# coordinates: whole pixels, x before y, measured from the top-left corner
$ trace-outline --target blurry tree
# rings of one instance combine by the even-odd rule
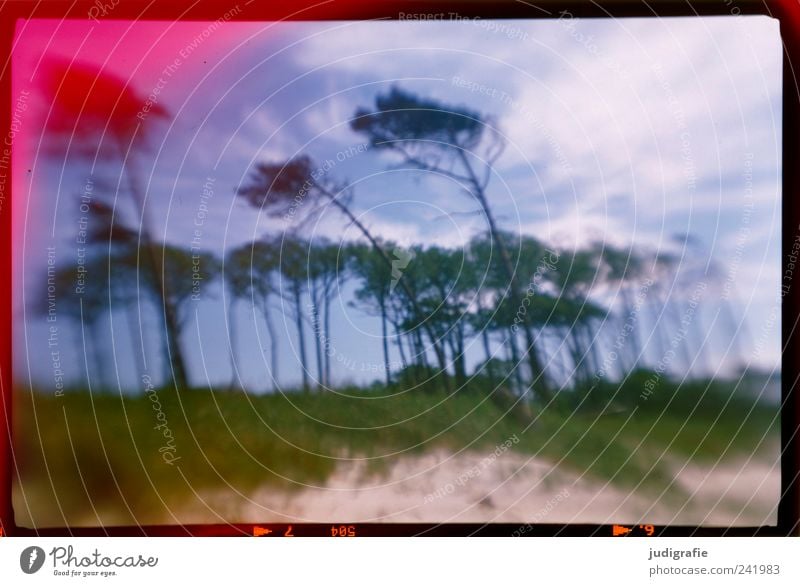
[[[129,188],[114,190],[109,195],[115,197],[120,193],[128,193],[135,218],[129,223],[138,227],[138,244],[142,250],[141,256],[137,257],[150,279],[157,294],[163,301],[161,305],[172,375],[177,389],[188,388],[187,370],[179,342],[179,328],[177,312],[171,302],[176,296],[168,291],[159,270],[158,245],[152,236],[153,224],[147,204],[147,192],[140,186],[138,165],[148,148],[155,121],[168,119],[168,114],[162,106],[150,103],[130,86],[128,82],[105,71],[86,64],[52,58],[43,65],[42,76],[46,96],[50,96],[52,105],[46,124],[48,154],[64,168],[74,164],[74,158],[81,159],[92,174],[98,166],[118,164],[122,166]]]

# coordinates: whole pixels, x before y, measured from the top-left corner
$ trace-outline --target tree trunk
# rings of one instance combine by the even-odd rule
[[[490,339],[488,329],[488,319],[486,324],[482,324],[481,331],[481,335],[483,347],[486,359],[485,368],[485,374],[487,377],[491,386],[494,386],[495,382],[494,372],[494,366],[492,358]],[[475,296],[477,305],[477,315],[480,321],[483,319],[484,313],[484,308],[481,301],[481,297],[480,293]]]
[[[442,346],[444,342],[437,339],[436,334],[432,329],[427,329],[426,332],[430,338],[430,345],[436,350],[435,353],[440,374],[440,378],[445,379],[446,383],[446,391],[449,396],[453,391],[447,366],[447,360],[445,352]],[[425,352],[424,340],[422,340],[423,344],[423,352]]]
[[[88,359],[85,354],[83,329],[79,318],[75,317],[73,321],[74,327],[70,329],[75,339],[72,341],[76,354],[76,358],[75,363],[77,367],[78,374],[79,386],[84,386],[89,389],[88,370]]]
[[[422,334],[419,329],[415,329],[413,335],[414,335],[415,345],[416,351],[415,349],[416,356],[419,362],[418,363],[423,369],[427,369],[429,366],[427,355]]]
[[[513,385],[513,392],[518,393],[522,388],[522,384],[519,371],[520,367],[520,362],[519,353],[517,345],[516,334],[512,331],[510,331],[508,340],[509,344],[509,348],[512,365],[512,369],[509,376],[511,384]]]
[[[386,314],[385,301],[381,300],[380,305],[382,329],[382,341],[384,356],[384,361],[385,379],[387,387],[391,384],[390,362],[388,342],[387,315]]]
[[[657,368],[666,353],[669,349],[669,339],[668,328],[665,324],[666,320],[665,310],[666,298],[661,295],[661,291],[654,289],[656,303],[652,304],[647,304],[651,306],[650,312],[652,321],[652,330],[654,334],[650,336],[651,342],[656,348],[656,359],[651,368]]]
[[[314,343],[316,354],[317,373],[318,373],[317,387],[325,387],[323,348],[321,338],[322,334],[318,285],[314,280],[312,286],[311,297],[313,301],[312,312],[312,330],[314,338]]]
[[[331,386],[331,358],[329,350],[331,346],[330,311],[331,294],[326,291],[325,295],[324,310],[324,330],[326,349],[324,349],[325,373],[325,377],[324,381],[326,386]]]
[[[453,360],[456,383],[457,387],[462,388],[466,383],[466,371],[464,353],[464,345],[463,332],[461,328],[457,328],[453,335]]]
[[[572,375],[574,389],[579,390],[586,382],[583,372],[583,368],[584,358],[581,353],[580,343],[577,338],[574,327],[567,332],[566,345],[569,349],[573,364]]]
[[[274,390],[278,385],[278,368],[279,362],[277,337],[273,321],[269,311],[268,298],[264,298],[262,301],[262,311],[270,340],[270,352],[271,386]]]
[[[681,371],[687,373],[689,372],[692,366],[692,361],[688,345],[688,336],[681,333],[684,327],[681,321],[681,310],[680,305],[676,308],[677,303],[673,300],[669,300],[666,305],[669,311],[670,319],[674,325],[674,333],[671,338],[670,343],[674,340],[678,341],[676,356],[679,353],[683,359],[684,367]],[[680,340],[677,339],[681,336]]]
[[[132,352],[136,358],[135,360],[137,371],[137,376],[141,376],[145,369],[146,361],[144,354],[144,346],[141,327],[136,327],[138,323],[133,312],[133,310],[129,302],[126,302],[125,314],[130,335],[132,347]],[[136,335],[139,331],[139,336]]]
[[[587,356],[586,361],[586,368],[587,380],[591,381],[594,376],[600,369],[600,362],[597,345],[592,327],[588,321],[583,324],[584,335],[586,343],[586,352]]]
[[[630,371],[636,368],[636,360],[638,353],[641,349],[641,345],[638,330],[641,308],[636,308],[634,300],[631,299],[631,295],[629,290],[623,286],[622,294],[625,311],[626,311],[623,326],[630,317],[633,317],[633,322],[631,325],[631,330],[629,334],[630,344],[626,338],[625,343],[630,349],[632,347],[633,352],[627,356],[633,359],[626,366],[626,371]],[[637,313],[634,315],[634,310]]]
[[[299,351],[302,369],[303,391],[307,393],[310,391],[309,376],[307,360],[305,348],[305,340],[302,315],[302,301],[299,286],[295,285],[293,287],[296,321],[296,325],[298,332]]]
[[[494,371],[494,366],[489,336],[487,329],[483,327],[482,334],[482,338],[483,346],[486,358],[485,369],[485,373],[489,381],[490,385],[494,386],[495,382]]]
[[[235,389],[240,378],[236,362],[235,339],[234,312],[235,302],[232,296],[228,305],[228,337],[227,335],[232,373],[232,377],[229,389],[231,392]]]
[[[408,367],[409,365],[405,351],[404,347],[403,338],[401,333],[397,325],[393,323],[396,339],[396,343],[400,357],[401,361],[401,368],[404,369]]]

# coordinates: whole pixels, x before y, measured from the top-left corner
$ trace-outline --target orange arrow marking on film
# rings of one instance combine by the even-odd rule
[[[272,533],[272,530],[268,528],[259,527],[254,525],[253,532],[254,537],[260,537]]]

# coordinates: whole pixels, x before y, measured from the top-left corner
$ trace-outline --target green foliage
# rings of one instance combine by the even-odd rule
[[[304,155],[283,163],[257,163],[244,184],[237,189],[237,194],[255,208],[262,209],[270,215],[278,217],[285,214],[295,202],[299,205],[308,194],[311,187],[311,178],[315,168],[311,158]]]
[[[351,127],[354,131],[366,134],[370,139],[372,145],[379,148],[394,148],[397,141],[425,141],[448,144],[455,143],[461,148],[471,149],[481,140],[484,124],[482,115],[466,108],[450,106],[434,100],[422,98],[394,86],[387,94],[376,96],[375,110],[358,109],[351,123]]]

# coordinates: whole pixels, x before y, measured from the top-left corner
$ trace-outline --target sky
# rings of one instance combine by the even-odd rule
[[[488,194],[501,226],[569,249],[596,241],[679,254],[685,267],[712,266],[726,278],[753,363],[770,369],[779,365],[780,351],[781,216],[781,45],[778,22],[763,16],[697,18],[569,19],[530,21],[201,23],[30,20],[18,22],[13,58],[13,96],[32,95],[14,142],[14,277],[16,281],[15,369],[19,376],[50,384],[53,365],[38,359],[49,326],[26,310],[23,301],[40,295],[47,246],[58,245],[58,263],[74,257],[77,198],[92,169],[48,158],[44,125],[53,99],[40,89],[44,64],[57,57],[92,66],[122,78],[144,99],[158,88],[154,101],[169,113],[169,119],[144,114],[140,130],[150,135],[151,151],[138,157],[137,168],[147,191],[153,232],[167,242],[188,247],[202,212],[200,247],[220,255],[236,246],[292,227],[245,204],[233,195],[257,161],[281,161],[303,153],[334,163],[325,175],[354,185],[354,207],[373,232],[403,244],[459,246],[486,227],[473,202],[448,181],[397,168],[397,159],[370,147],[347,124],[358,107],[373,107],[375,96],[394,86],[485,114],[506,138],[506,149],[494,168]],[[212,346],[225,334],[224,292],[210,285],[183,342],[199,384],[216,385],[231,378],[229,357]],[[351,360],[371,365],[381,361],[378,321],[349,306],[346,292],[334,313],[339,379],[365,382],[375,375],[343,368]],[[248,307],[237,308],[243,384],[266,389],[266,335]],[[308,238],[356,239],[357,234],[336,214],[327,213],[302,229]],[[117,334],[110,352],[122,382],[134,376],[123,360],[130,343],[122,325],[108,324]],[[297,372],[294,337],[286,334],[283,372]],[[278,310],[282,331],[293,332],[290,318]],[[112,167],[109,175],[120,181],[122,166]],[[210,180],[214,196],[200,198]]]

